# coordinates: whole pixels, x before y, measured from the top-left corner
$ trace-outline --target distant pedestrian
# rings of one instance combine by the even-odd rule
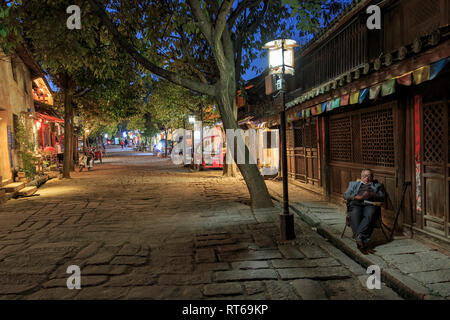
[[[127,148],[128,144],[128,140],[126,138],[124,144],[125,144],[125,148]]]
[[[124,147],[124,143],[121,139],[120,143],[122,150]]]

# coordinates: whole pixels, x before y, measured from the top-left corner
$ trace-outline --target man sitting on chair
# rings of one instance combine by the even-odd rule
[[[384,193],[381,184],[373,182],[373,171],[369,169],[363,169],[361,173],[361,181],[354,181],[350,182],[347,190],[344,195],[345,200],[350,201],[351,212],[350,217],[350,223],[358,248],[362,250],[365,249],[369,241],[378,218],[379,210],[372,202],[384,202]]]

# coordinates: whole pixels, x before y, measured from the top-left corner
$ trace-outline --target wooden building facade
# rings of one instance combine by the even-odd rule
[[[393,224],[394,212],[400,203],[404,182],[411,182],[406,194],[405,203],[400,220],[400,230],[406,226],[440,239],[450,242],[450,65],[450,0],[403,0],[379,1],[355,1],[337,18],[335,23],[322,32],[305,47],[296,53],[296,74],[289,85],[295,89],[286,95],[288,168],[289,177],[297,181],[304,187],[321,194],[333,201],[342,201],[342,196],[351,181],[359,179],[362,168],[373,169],[377,180],[384,184],[387,196],[383,211],[383,220],[389,225]],[[366,25],[367,18],[366,9],[369,5],[378,3],[382,11],[382,30],[369,30]],[[260,121],[272,121],[267,118]]]

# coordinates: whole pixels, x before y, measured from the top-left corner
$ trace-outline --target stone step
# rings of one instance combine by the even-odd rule
[[[2,187],[2,189],[6,191],[6,193],[13,193],[18,191],[24,188],[25,187],[25,183],[23,182],[18,182],[14,183],[11,183]]]
[[[2,188],[2,187],[7,185],[13,182],[11,178],[9,179],[4,179],[0,181],[1,182],[0,184],[0,188]]]
[[[31,196],[36,193],[37,189],[37,187],[35,186],[29,186],[31,187],[26,187],[22,189],[18,192],[18,196],[27,197]]]

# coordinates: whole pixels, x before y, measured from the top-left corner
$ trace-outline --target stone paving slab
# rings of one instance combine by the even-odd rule
[[[278,274],[272,269],[256,269],[254,270],[241,270],[223,271],[219,271],[215,273],[214,277],[215,281],[219,282],[230,281],[240,281],[257,280],[274,279],[278,279]]]
[[[298,279],[291,282],[292,285],[295,289],[298,295],[304,300],[327,300],[328,298],[325,291],[321,285],[320,281],[317,281],[309,279]]]
[[[293,268],[277,269],[277,271],[280,275],[281,279],[286,280],[307,278],[309,279],[324,280],[339,279],[343,279],[351,277],[350,273],[347,269],[340,267],[330,267],[326,267],[304,268]]]

